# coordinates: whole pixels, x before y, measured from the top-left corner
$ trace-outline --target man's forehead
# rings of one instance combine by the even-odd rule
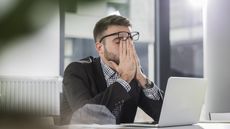
[[[104,33],[108,34],[113,33],[120,32],[124,31],[122,32],[131,32],[131,27],[129,26],[130,27],[125,26],[113,25],[111,25],[111,27],[110,25]]]

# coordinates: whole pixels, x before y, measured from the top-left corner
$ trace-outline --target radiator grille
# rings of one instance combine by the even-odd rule
[[[0,112],[13,112],[26,113],[30,113],[43,116],[48,116],[59,115],[60,113],[60,95],[62,83],[62,79],[59,77],[5,77],[0,77]]]

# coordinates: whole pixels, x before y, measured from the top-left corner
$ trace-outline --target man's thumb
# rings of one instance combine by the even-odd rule
[[[113,69],[117,71],[118,71],[118,66],[115,62],[111,61],[109,61],[109,66]]]

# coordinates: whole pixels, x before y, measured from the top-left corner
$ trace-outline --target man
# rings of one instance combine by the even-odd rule
[[[94,30],[94,39],[96,44],[96,50],[99,54],[99,58],[88,57],[78,62],[71,63],[65,70],[63,83],[64,85],[64,93],[69,106],[71,110],[70,115],[74,112],[82,109],[86,104],[100,105],[104,106],[109,110],[116,120],[116,124],[123,123],[130,123],[134,121],[136,111],[138,106],[156,121],[158,121],[161,109],[162,101],[162,97],[159,88],[153,84],[141,70],[141,68],[138,57],[136,53],[133,41],[139,39],[139,32],[131,32],[131,25],[128,19],[117,15],[112,15],[101,19],[96,24]]]

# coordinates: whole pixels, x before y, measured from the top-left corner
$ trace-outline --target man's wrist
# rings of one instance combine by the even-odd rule
[[[145,88],[143,87],[145,86],[147,77],[142,73],[138,75],[137,78],[136,78],[141,87]]]
[[[147,77],[146,80],[146,84],[144,86],[145,89],[149,89],[154,87],[152,86],[154,86],[152,81],[150,81]]]
[[[143,73],[141,74],[138,76],[137,75],[137,80],[141,87],[145,89],[148,88],[152,88],[153,86],[153,84]]]
[[[119,77],[127,82],[130,83],[131,80],[129,79],[128,75],[124,75],[124,74]]]

